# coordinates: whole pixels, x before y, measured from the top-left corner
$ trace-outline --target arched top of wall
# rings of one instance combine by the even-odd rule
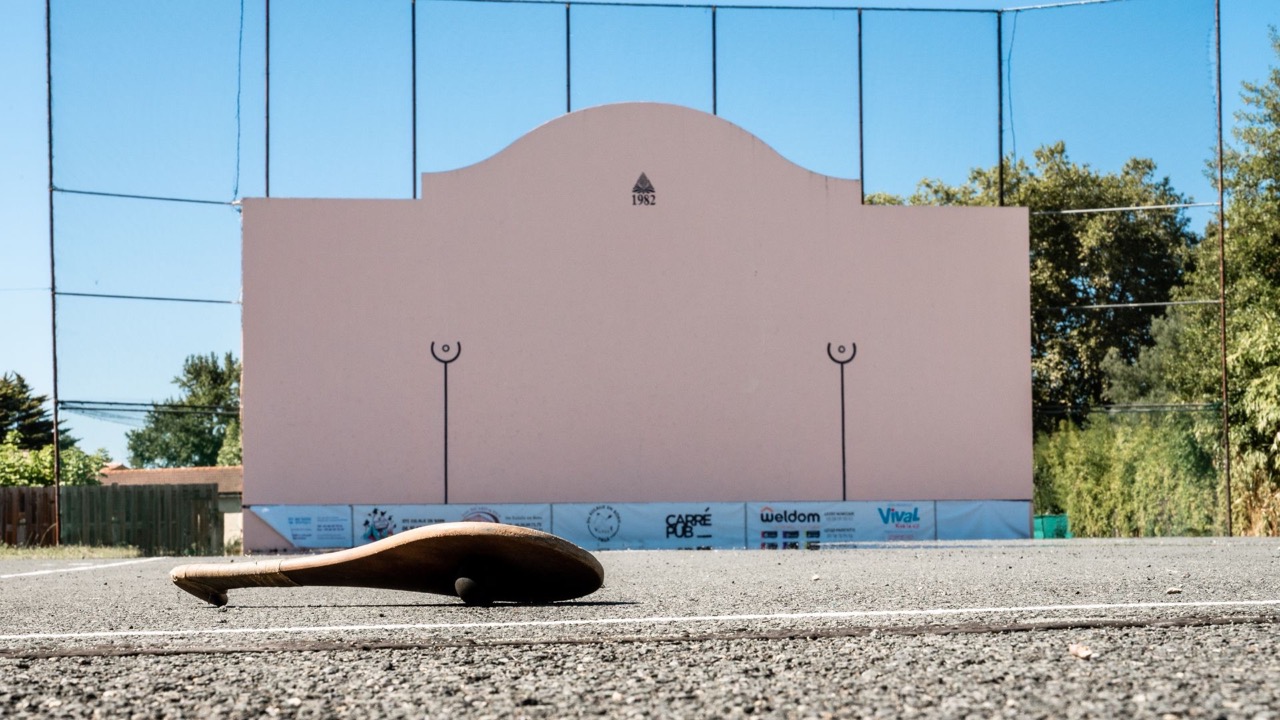
[[[560,116],[528,132],[494,155],[472,165],[452,170],[423,173],[423,198],[428,198],[449,178],[476,173],[506,174],[513,167],[525,169],[531,179],[548,182],[545,172],[553,172],[557,161],[568,157],[606,161],[612,166],[620,160],[632,159],[637,168],[636,184],[644,170],[646,153],[670,155],[673,148],[689,170],[741,163],[753,174],[741,177],[744,183],[752,183],[752,177],[768,176],[771,182],[804,184],[821,183],[861,204],[860,181],[826,176],[793,163],[752,133],[723,118],[691,108],[666,103],[630,102],[589,107]],[[649,177],[655,187],[662,181]]]

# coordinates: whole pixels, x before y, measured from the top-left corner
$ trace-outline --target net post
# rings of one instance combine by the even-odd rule
[[[711,5],[711,62],[712,84],[712,114],[718,116],[718,54],[717,39],[718,35],[717,26],[717,9],[715,5]]]
[[[1218,206],[1217,216],[1219,253],[1219,305],[1221,405],[1223,466],[1226,510],[1226,534],[1229,538],[1233,534],[1233,517],[1231,475],[1231,453],[1228,385],[1228,345],[1226,292],[1225,201],[1224,142],[1223,114],[1221,18],[1221,0],[1214,1],[1215,73],[1217,149],[1216,156]]]
[[[566,114],[572,112],[571,93],[571,4],[567,2],[565,4],[565,72]]]
[[[410,0],[411,79],[411,152],[412,178],[411,199],[417,199],[419,189],[418,166],[417,111],[417,35],[416,31],[417,25],[416,0]]]
[[[1003,99],[1004,93],[1003,70],[1003,10],[996,10],[996,36],[997,62],[996,66],[997,82],[997,138],[998,206],[1003,207],[1005,203],[1005,180],[1003,130]]]
[[[264,197],[270,197],[270,159],[271,117],[270,110],[271,88],[271,0],[264,0],[264,58],[265,62],[264,89]]]
[[[860,204],[865,204],[866,195],[865,186],[865,145],[864,128],[863,57],[863,9],[858,7],[856,17],[857,23],[857,77],[858,131],[858,171],[860,195]]]
[[[47,153],[48,189],[48,233],[50,288],[50,308],[52,395],[52,423],[54,503],[53,512],[54,531],[53,536],[55,545],[61,545],[60,503],[61,481],[61,452],[57,332],[57,293],[54,212],[55,185],[54,180],[54,135],[52,55],[51,0],[46,0],[45,5]]]

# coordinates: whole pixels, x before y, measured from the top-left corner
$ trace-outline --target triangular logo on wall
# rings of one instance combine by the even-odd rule
[[[633,193],[639,194],[654,193],[655,191],[654,187],[644,172],[642,172],[633,188]]]

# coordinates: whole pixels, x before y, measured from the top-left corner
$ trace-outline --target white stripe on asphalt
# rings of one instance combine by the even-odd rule
[[[145,558],[105,564],[98,564],[46,570],[0,575],[0,580],[20,577],[24,577],[102,569],[149,562],[164,559],[160,557]]]
[[[69,633],[44,633],[0,635],[0,641],[119,638],[326,633],[415,630],[457,630],[620,625],[651,625],[724,622],[915,617],[935,617],[977,614],[991,614],[1204,608],[1234,608],[1280,606],[1280,600],[1265,600],[1127,603],[1117,604],[1046,605],[1036,606],[814,612],[802,613],[752,614],[583,619],[575,620],[361,625],[295,626],[260,628],[232,628],[108,631]]]

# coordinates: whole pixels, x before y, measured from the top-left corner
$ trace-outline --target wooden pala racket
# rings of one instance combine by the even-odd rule
[[[207,563],[178,566],[169,574],[176,586],[218,607],[228,603],[228,590],[245,587],[342,586],[416,591],[460,597],[467,605],[487,605],[493,602],[542,603],[568,600],[589,594],[603,586],[604,570],[594,556],[571,542],[547,533],[518,526],[481,522],[459,522],[422,526],[360,547],[314,556],[243,563]]]

